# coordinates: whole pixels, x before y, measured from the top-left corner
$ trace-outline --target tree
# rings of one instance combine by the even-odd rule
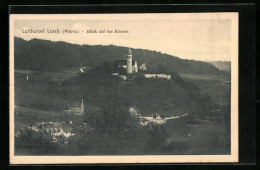
[[[58,135],[60,136],[56,136],[56,140],[58,141],[55,141],[59,144],[65,144],[66,142],[66,137],[63,135]]]
[[[102,61],[104,62],[100,63],[101,64],[89,71],[91,72],[88,73],[101,74],[111,74],[113,71],[112,65],[110,61]]]
[[[169,69],[166,65],[160,64],[157,66],[157,69],[158,73],[165,74],[167,74],[171,71]]]
[[[181,86],[183,86],[184,82],[184,81],[180,76],[178,73],[174,72],[170,72],[171,78],[175,83]]]
[[[41,130],[37,132],[33,130],[27,129],[25,129],[20,131],[20,135],[15,138],[15,144],[45,144],[49,144],[54,142],[53,139],[52,135],[45,130]]]
[[[100,103],[100,107],[102,108],[99,113],[92,116],[88,119],[87,123],[91,124],[90,125],[94,126],[95,129],[104,129],[109,131],[113,129],[121,130],[129,128],[131,123],[128,122],[132,121],[132,118],[129,112],[128,113],[129,105],[126,99],[118,93],[118,92],[115,88],[111,88],[104,86],[99,89],[99,94],[102,99],[102,103]]]

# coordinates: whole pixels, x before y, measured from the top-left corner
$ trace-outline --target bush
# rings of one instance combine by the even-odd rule
[[[46,131],[42,130],[37,132],[33,130],[27,129],[20,131],[20,135],[15,138],[15,144],[19,145],[20,144],[50,144],[54,142],[53,139],[52,135]]]

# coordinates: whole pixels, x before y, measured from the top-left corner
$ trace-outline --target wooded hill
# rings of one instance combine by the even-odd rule
[[[226,71],[229,72],[231,71],[231,62],[229,61],[208,61],[208,63],[210,63],[220,70]]]
[[[100,45],[82,45],[72,44],[64,42],[55,42],[47,40],[34,39],[27,41],[20,38],[14,37],[14,44],[15,69],[21,69],[39,71],[65,71],[80,67],[85,66],[92,68],[96,67],[101,63],[105,61],[111,61],[121,59],[126,59],[127,47],[122,47],[111,45],[106,46]],[[204,62],[191,60],[186,60],[178,58],[178,57],[154,51],[142,49],[132,49],[133,59],[137,61],[139,67],[142,63],[146,63],[147,67],[152,71],[156,72],[163,67],[167,68],[168,70],[172,72],[192,74],[203,74],[216,75],[227,74],[212,65],[212,64]]]

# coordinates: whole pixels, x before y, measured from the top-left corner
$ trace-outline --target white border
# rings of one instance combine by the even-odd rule
[[[31,14],[11,14],[9,19],[10,21],[10,69],[10,117],[10,132],[9,136],[10,142],[10,164],[75,164],[84,163],[88,164],[115,163],[187,163],[232,162],[238,162],[238,13],[230,12],[223,13],[168,13],[146,14],[43,14],[39,15]],[[14,153],[14,20],[58,20],[56,19],[64,20],[77,20],[81,19],[88,20],[109,20],[113,19],[124,20],[136,20],[151,19],[155,20],[163,18],[166,19],[181,19],[179,20],[188,19],[232,19],[231,29],[232,31],[231,42],[232,40],[231,73],[231,155],[164,155],[142,156],[15,156]]]

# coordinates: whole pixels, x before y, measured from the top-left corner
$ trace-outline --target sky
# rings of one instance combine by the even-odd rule
[[[124,20],[120,19],[94,19],[90,20],[86,19],[70,20],[63,19],[51,20],[15,20],[14,25],[14,36],[29,40],[34,38],[43,39],[54,41],[63,41],[75,44],[102,45],[110,45],[125,46],[135,48],[147,49],[161,52],[176,56],[183,59],[188,59],[206,61],[231,61],[231,50],[232,46],[231,41],[231,19],[172,19],[163,17],[155,20],[143,19],[128,19]],[[36,34],[32,33],[23,33],[23,31],[28,29],[39,30],[45,29],[45,33],[40,33]],[[79,33],[73,34],[63,34],[62,29],[79,30]],[[125,30],[129,33],[107,33],[106,30]],[[86,30],[105,30],[105,33],[86,33]],[[52,30],[59,29],[61,33],[47,33],[47,29]]]

